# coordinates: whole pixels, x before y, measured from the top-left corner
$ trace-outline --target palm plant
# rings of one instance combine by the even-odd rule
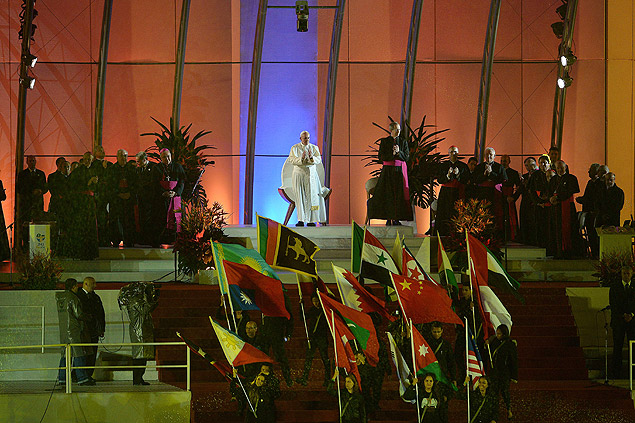
[[[189,201],[193,199],[200,204],[204,204],[207,198],[205,190],[199,182],[200,175],[207,165],[213,165],[214,161],[209,158],[213,157],[207,152],[211,149],[216,149],[211,145],[196,145],[197,141],[204,136],[212,132],[210,131],[200,131],[191,138],[189,132],[192,124],[175,129],[173,119],[171,118],[169,128],[156,119],[151,117],[162,129],[158,132],[141,134],[141,136],[151,136],[155,137],[155,144],[146,150],[149,158],[155,161],[160,161],[160,151],[165,148],[171,151],[173,161],[182,165],[186,174],[186,180],[182,197],[184,201]]]
[[[408,174],[410,189],[410,199],[411,203],[424,209],[430,206],[435,199],[434,189],[437,184],[436,179],[439,165],[443,156],[435,151],[439,143],[446,138],[438,136],[450,129],[445,129],[428,132],[428,128],[434,128],[434,125],[425,125],[426,117],[424,114],[420,126],[413,129],[406,120],[405,125],[405,130],[409,147]],[[377,140],[368,151],[369,155],[362,159],[368,161],[364,166],[380,166],[371,172],[372,177],[378,176],[381,171],[382,162],[378,160],[378,147],[381,140]],[[374,122],[372,124],[390,134],[389,130]],[[389,115],[390,122],[394,121]]]

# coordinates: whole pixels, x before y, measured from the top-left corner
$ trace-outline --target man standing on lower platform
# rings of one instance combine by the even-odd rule
[[[317,146],[309,143],[310,137],[309,131],[301,131],[300,136],[301,142],[294,145],[291,149],[288,159],[293,166],[292,183],[295,196],[295,203],[297,214],[298,222],[295,226],[304,226],[304,222],[309,226],[316,226],[316,223],[322,223],[326,222],[326,217],[325,198],[330,191],[328,188],[323,187],[318,174],[316,165],[321,164],[321,157],[320,152]]]
[[[621,281],[615,283],[610,287],[609,294],[609,303],[611,311],[611,326],[613,334],[613,353],[611,370],[614,379],[620,379],[622,367],[622,351],[625,335],[629,342],[635,338],[635,290],[632,285],[633,270],[631,266],[627,265],[622,267],[621,272]]]
[[[90,343],[98,343],[100,338],[103,338],[105,331],[105,314],[101,298],[95,293],[96,283],[94,277],[86,277],[83,281],[83,286],[77,293],[82,305],[82,309],[87,318],[85,322],[90,338]],[[96,346],[87,347],[89,353],[86,357],[86,366],[95,366],[98,347]],[[86,370],[90,377],[94,372],[94,368]]]
[[[389,125],[390,135],[381,139],[378,154],[378,159],[383,166],[376,185],[373,196],[367,201],[368,218],[387,220],[386,225],[399,225],[401,221],[413,221],[413,216],[409,190],[407,164],[409,157],[409,149],[407,139],[400,137],[400,125],[394,121]]]

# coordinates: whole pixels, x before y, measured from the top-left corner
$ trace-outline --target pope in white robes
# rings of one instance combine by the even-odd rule
[[[330,189],[323,186],[319,176],[317,166],[322,164],[320,152],[317,146],[309,143],[310,135],[307,131],[303,131],[300,135],[301,142],[292,146],[287,162],[293,165],[292,182],[293,193],[297,212],[298,226],[303,226],[305,222],[309,226],[315,226],[315,223],[324,223],[326,220],[326,211],[324,198],[328,196]]]

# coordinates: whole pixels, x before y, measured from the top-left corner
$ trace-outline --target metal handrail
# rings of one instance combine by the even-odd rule
[[[633,359],[633,350],[635,342],[635,340],[630,340],[629,343],[629,374],[630,390],[633,391],[633,367],[634,366]]]
[[[13,350],[20,349],[65,347],[66,366],[56,367],[24,368],[16,369],[0,369],[0,372],[23,371],[54,370],[66,369],[66,393],[72,393],[72,383],[68,383],[71,379],[71,373],[73,369],[89,369],[104,368],[123,369],[146,368],[154,369],[163,368],[186,368],[186,390],[190,392],[191,378],[191,359],[190,350],[185,342],[179,341],[173,341],[169,342],[126,343],[85,343],[63,344],[32,345],[22,346],[0,346],[0,350]],[[71,347],[99,346],[100,345],[105,346],[174,346],[178,345],[185,346],[186,354],[186,364],[182,365],[132,365],[128,366],[124,365],[80,366],[72,366]]]

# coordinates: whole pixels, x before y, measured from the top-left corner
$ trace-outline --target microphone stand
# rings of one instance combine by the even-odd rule
[[[609,327],[606,317],[606,307],[602,312],[604,317],[605,323],[604,321],[605,339],[605,376],[604,385],[609,385],[608,370],[608,325]]]
[[[9,225],[5,228],[5,232],[8,228],[10,231],[11,235],[9,239],[10,264],[10,283],[13,288],[13,246],[14,248],[13,241],[13,232],[15,221]]]

